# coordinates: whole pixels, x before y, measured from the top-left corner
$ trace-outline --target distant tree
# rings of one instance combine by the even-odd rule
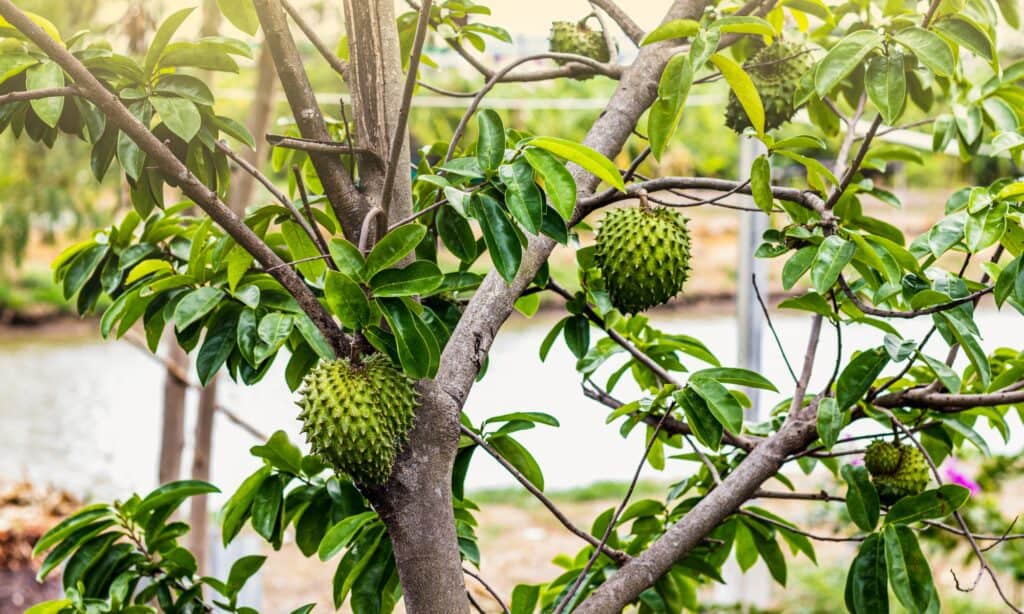
[[[249,36],[261,29],[296,122],[288,135],[269,135],[275,168],[290,173],[287,194],[231,150],[227,138],[250,148],[255,142],[240,121],[218,114],[215,96],[195,71],[235,71],[251,44],[223,37],[174,41],[188,8],[164,20],[141,60],[121,55],[86,33],[65,39],[51,23],[1,0],[4,80],[23,84],[0,97],[0,128],[48,144],[67,131],[92,144],[92,169],[102,178],[115,160],[127,179],[134,210],[117,224],[65,252],[55,264],[57,278],[83,313],[108,294],[100,332],[119,336],[141,320],[153,349],[167,326],[196,357],[197,376],[206,383],[221,369],[249,385],[262,379],[278,353],[288,354],[286,383],[297,390],[313,454],[305,455],[280,432],[252,451],[264,463],[232,496],[222,512],[224,540],[231,541],[246,523],[277,548],[289,526],[301,551],[328,559],[344,551],[333,582],[336,606],[347,599],[356,612],[390,611],[401,598],[410,613],[467,612],[466,577],[479,578],[475,510],[462,484],[477,449],[494,457],[584,543],[579,553],[558,558],[566,570],[545,584],[517,586],[507,609],[516,612],[673,612],[698,608],[696,587],[717,578],[731,553],[746,567],[762,559],[776,581],[787,581],[787,555],[814,557],[813,539],[859,543],[847,580],[845,605],[852,612],[887,612],[891,593],[910,612],[939,612],[939,597],[917,536],[936,526],[964,538],[1009,608],[1014,609],[982,547],[1001,538],[973,533],[960,512],[970,491],[945,481],[936,466],[968,442],[985,447],[976,427],[985,422],[1005,430],[1007,413],[1024,401],[1021,349],[982,351],[974,304],[990,293],[998,305],[1024,310],[1022,183],[1010,177],[951,193],[943,219],[909,242],[898,229],[865,213],[864,200],[900,201],[864,176],[893,160],[916,161],[914,150],[880,142],[879,135],[907,124],[930,126],[937,151],[955,143],[966,161],[982,152],[1020,156],[1024,63],[1000,67],[994,39],[1001,23],[1016,29],[1020,18],[1011,2],[851,3],[757,0],[743,4],[675,0],[657,29],[646,33],[612,0],[592,0],[600,19],[552,25],[552,50],[490,69],[473,50],[509,33],[486,22],[487,8],[467,0],[425,1],[396,19],[392,0],[345,0],[343,57],[285,0],[220,0],[224,16]],[[530,312],[543,291],[562,297],[567,312],[540,347],[542,358],[560,336],[576,356],[585,395],[607,406],[623,432],[644,431],[646,464],[696,469],[659,500],[623,501],[580,529],[544,496],[543,470],[516,437],[517,431],[559,423],[544,413],[502,413],[475,425],[460,412],[470,388],[484,374],[492,339],[516,307]],[[699,339],[661,331],[639,313],[676,295],[687,276],[702,274],[680,215],[660,203],[663,191],[675,191],[690,206],[712,206],[737,193],[754,197],[750,215],[773,215],[758,256],[785,259],[783,285],[804,289],[778,306],[808,313],[809,345],[786,383],[722,364]],[[92,504],[41,539],[45,575],[63,562],[67,598],[35,611],[149,611],[154,600],[165,611],[237,610],[237,593],[264,558],[243,557],[224,580],[198,576],[194,556],[177,543],[189,526],[170,518],[187,497],[215,490],[203,481],[177,481],[117,504]],[[638,165],[665,152],[692,90],[722,79],[731,89],[725,122],[767,146],[744,182],[706,177],[642,177]],[[618,87],[582,141],[509,129],[485,101],[498,82],[598,77],[618,79]],[[420,150],[411,178],[408,120],[428,32],[462,55],[485,79],[451,137]],[[291,31],[289,17],[349,87],[348,120],[328,121],[322,114]],[[754,499],[843,500],[850,522],[835,536],[819,536],[751,503]],[[595,244],[576,248],[581,290],[568,291],[549,278],[547,258],[586,216],[631,198],[641,206],[611,208],[602,220]],[[768,490],[762,486],[790,463],[825,466],[847,483],[844,495]],[[277,200],[238,216],[227,206],[233,164],[260,179]],[[743,422],[745,395],[738,387],[791,390],[764,423]],[[817,359],[820,336],[854,327],[864,349],[847,362]],[[593,22],[614,22],[640,50],[632,64],[620,64],[607,31]],[[772,185],[771,165],[786,159],[807,171],[796,187]],[[773,133],[802,106],[810,121],[787,139]],[[626,170],[610,162],[630,141],[647,143]],[[642,398],[617,400],[614,387],[628,377],[644,391]],[[903,323],[930,317],[928,335],[911,340]],[[843,430],[856,423],[875,424],[868,434],[839,444]],[[831,143],[838,152],[830,168],[811,155]],[[826,387],[809,389],[813,370],[832,372]],[[966,274],[969,261],[986,260],[980,280]],[[164,186],[179,189],[185,201],[164,202]],[[864,465],[846,462],[870,440]],[[596,372],[606,361],[616,367],[607,381]],[[960,351],[970,363],[962,372],[952,368]],[[936,357],[930,338],[949,349]]]

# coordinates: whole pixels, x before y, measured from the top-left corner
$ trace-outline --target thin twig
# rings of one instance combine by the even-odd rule
[[[751,276],[751,280],[757,300],[761,308],[767,324],[779,350],[780,354],[789,373],[795,385],[798,380],[775,327],[759,288],[755,274]]]
[[[82,94],[77,87],[71,86],[32,90],[30,91],[17,91],[8,93],[0,96],[0,105],[17,102],[34,100],[46,98],[57,97],[78,96]]]
[[[345,155],[361,155],[374,158],[377,162],[384,163],[383,159],[375,152],[367,148],[355,147],[350,143],[350,135],[346,132],[348,142],[342,143],[335,141],[310,139],[273,134],[266,134],[265,138],[272,146],[308,152]]]
[[[380,207],[373,207],[366,215],[363,220],[360,232],[358,247],[361,253],[366,254],[370,251],[371,246],[370,231],[372,224],[376,218],[384,215],[384,210]]]
[[[244,171],[252,176],[268,190],[292,215],[296,222],[307,235],[323,256],[327,256],[326,245],[321,249],[316,233],[305,218],[298,210],[289,198],[275,186],[271,180],[246,160],[234,152],[222,141],[215,141],[216,147],[230,158]]]
[[[464,425],[460,425],[462,434],[470,438],[500,464],[562,524],[565,528],[578,537],[595,547],[601,547],[604,553],[621,564],[631,558],[626,554],[611,547],[601,546],[599,541],[587,532],[579,528],[541,491],[523,474],[485,440],[475,432]]]
[[[484,587],[484,588],[498,604],[502,609],[505,614],[509,614],[510,611],[497,593],[480,575],[464,567],[463,568],[463,572],[474,579]]]
[[[793,533],[804,536],[817,541],[832,542],[863,542],[867,537],[865,536],[853,536],[847,537],[825,536],[819,535],[805,531],[789,525],[745,509],[740,509],[737,513],[780,528]]]
[[[321,231],[313,213],[302,174],[298,165],[293,165],[292,170],[301,201],[303,203],[304,211],[310,226],[313,230],[316,236],[315,242],[319,245],[322,254],[329,254],[329,250],[328,245]],[[331,258],[327,259],[328,266],[336,270],[336,266]]]
[[[949,310],[969,302],[973,302],[994,291],[995,285],[990,285],[963,297],[919,309],[904,311],[881,309],[866,304],[856,294],[844,277],[840,274],[838,281],[843,292],[857,308],[866,314],[886,318],[910,319]]]
[[[345,78],[347,74],[347,64],[333,52],[323,41],[318,35],[315,30],[287,0],[280,0],[283,7],[293,21],[336,73]]]

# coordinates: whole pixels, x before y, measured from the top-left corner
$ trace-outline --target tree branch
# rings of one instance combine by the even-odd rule
[[[996,392],[971,394],[956,394],[933,391],[926,388],[913,388],[881,396],[874,400],[874,405],[886,408],[908,408],[929,409],[945,413],[956,413],[978,407],[987,407],[1019,403],[1024,403],[1024,380]]]
[[[628,38],[635,44],[639,46],[643,39],[645,34],[642,28],[639,27],[627,12],[617,5],[614,0],[590,0],[591,4],[599,8],[614,21]]]
[[[304,67],[302,59],[289,30],[281,0],[253,0],[267,43],[270,47],[279,78],[302,137],[323,141],[330,141],[330,135]],[[358,191],[340,160],[326,153],[310,152],[310,157],[330,203],[349,240],[354,241],[363,213],[368,207],[362,194]]]
[[[82,94],[76,86],[66,86],[62,87],[49,88],[27,91],[17,91],[8,93],[0,96],[0,105],[17,102],[34,100],[53,97],[59,97],[78,96]]]
[[[216,193],[201,182],[177,159],[167,146],[156,137],[125,107],[117,96],[111,92],[71,53],[48,35],[9,0],[0,0],[0,14],[14,27],[27,37],[71,76],[81,94],[98,107],[112,124],[129,136],[147,156],[166,176],[175,178],[182,192],[193,201],[266,269],[282,264],[283,260],[261,240],[219,199]],[[286,266],[275,270],[272,274],[296,300],[305,313],[309,316],[337,353],[347,353],[349,342],[333,319],[300,277]]]
[[[579,528],[541,491],[524,475],[492,446],[475,432],[464,425],[460,425],[462,434],[471,439],[494,459],[550,512],[565,528],[578,537],[595,547],[600,547],[603,552],[618,563],[622,564],[630,558],[628,554],[605,545],[601,547],[600,542],[587,532]]]
[[[332,51],[323,41],[318,35],[312,25],[286,0],[281,0],[281,4],[292,20],[294,22],[336,73],[338,73],[343,79],[347,79],[347,64]]]

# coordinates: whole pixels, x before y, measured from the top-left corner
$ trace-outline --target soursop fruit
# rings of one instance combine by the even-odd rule
[[[620,208],[609,211],[602,220],[596,239],[595,257],[612,304],[624,314],[633,314],[668,301],[681,291],[690,271],[690,237],[686,224],[688,219],[676,211],[665,208],[652,208],[642,205],[635,208]]]
[[[559,53],[571,53],[585,56],[600,62],[606,62],[610,60],[612,51],[608,46],[602,31],[590,29],[584,22],[557,21],[552,23],[552,27],[549,42],[549,51]],[[559,65],[567,63],[560,60],[555,60]]]
[[[813,60],[806,48],[796,43],[777,41],[754,54],[744,66],[760,96],[765,114],[765,130],[771,130],[789,121],[798,109],[795,103],[795,97],[803,75],[813,67]],[[726,124],[739,134],[751,124],[737,97],[730,91],[726,112]]]
[[[335,468],[352,476],[359,483],[382,484],[390,475],[396,454],[406,439],[413,424],[416,395],[412,382],[404,373],[392,366],[387,357],[378,354],[367,357],[358,366],[347,359],[321,362],[306,375],[298,404],[301,409],[299,418],[303,423],[303,431],[314,452]]]
[[[884,503],[891,504],[904,497],[920,494],[926,489],[929,481],[929,468],[923,454],[915,445],[875,442],[868,446],[865,456],[865,465],[878,492],[880,500]]]

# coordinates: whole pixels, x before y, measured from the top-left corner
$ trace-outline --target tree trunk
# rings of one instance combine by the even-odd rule
[[[191,473],[192,480],[210,481],[214,422],[217,409],[217,388],[219,378],[215,376],[200,392],[197,413],[197,420],[194,433],[194,449]],[[200,575],[205,573],[205,565],[209,548],[208,499],[206,495],[192,497],[190,512],[191,531],[190,536],[190,549],[195,556]]]
[[[159,482],[163,484],[180,478],[181,473],[184,438],[185,407],[187,387],[168,369],[165,376],[162,429],[158,476]],[[178,344],[173,333],[166,336],[168,351],[168,360],[179,367],[180,372],[188,373],[189,363],[188,355]]]
[[[248,128],[255,140],[256,146],[254,150],[247,148],[240,153],[241,157],[258,168],[267,155],[269,146],[264,136],[270,125],[274,108],[276,75],[270,47],[264,42],[261,46],[257,61],[257,79],[249,114]],[[232,178],[232,183],[228,206],[236,215],[243,216],[246,208],[252,203],[256,180],[254,176],[243,172],[234,172]]]

